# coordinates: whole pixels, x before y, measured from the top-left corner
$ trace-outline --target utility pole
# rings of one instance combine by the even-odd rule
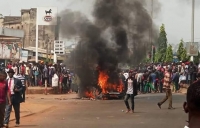
[[[47,49],[46,54],[46,60],[48,60],[49,47],[49,38],[47,33],[45,36],[45,41]]]
[[[150,23],[151,21],[150,34],[150,38],[151,52],[151,62],[153,63],[154,54],[153,51],[153,38],[152,40],[153,36],[153,12],[154,2],[155,1],[151,0],[151,16]]]
[[[51,54],[52,46],[51,48],[52,44],[51,40],[49,40],[50,49],[49,52],[49,56],[48,60],[51,62],[52,62],[51,60],[52,52]]]
[[[190,48],[192,44],[193,46],[194,44],[194,20],[195,16],[194,18],[195,8],[195,0],[192,0],[192,18],[191,22],[192,20],[191,25],[191,41]],[[194,60],[194,58],[192,55],[190,59],[193,63]],[[189,51],[190,51],[190,50],[189,49]]]

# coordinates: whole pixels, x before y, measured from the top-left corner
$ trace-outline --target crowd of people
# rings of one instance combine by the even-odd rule
[[[130,71],[132,72],[137,82],[137,87],[138,93],[162,93],[164,88],[166,88],[163,86],[164,80],[164,76],[167,70],[170,69],[171,69],[171,74],[170,74],[173,90],[174,92],[179,93],[180,87],[181,87],[186,84],[188,84],[188,85],[192,83],[196,80],[197,73],[199,72],[200,68],[200,66],[191,62],[184,62],[186,63],[179,62],[181,63],[162,64],[154,64],[154,63],[146,65],[140,65],[136,68],[137,69],[124,71],[123,72],[121,75],[122,80],[124,81],[128,78],[129,74]]]
[[[127,113],[133,113],[135,108],[134,98],[138,93],[138,92],[142,93],[153,92],[161,92],[165,91],[166,95],[161,101],[157,103],[158,107],[161,109],[162,104],[169,100],[169,104],[168,109],[174,109],[172,105],[172,92],[173,88],[175,88],[175,92],[179,92],[179,89],[185,84],[189,85],[188,86],[186,102],[185,101],[183,106],[185,113],[188,113],[188,124],[189,125],[184,127],[186,128],[190,127],[191,128],[197,128],[199,127],[200,111],[200,94],[199,96],[200,88],[200,64],[194,64],[193,62],[189,62],[183,63],[179,62],[181,63],[163,64],[152,64],[143,66],[141,65],[136,69],[123,72],[123,74],[120,74],[121,78],[124,82],[125,90],[125,96],[124,101],[127,108],[126,114]],[[128,101],[129,97],[131,100],[131,108],[129,105]]]
[[[73,91],[78,92],[78,84],[76,90],[71,86],[76,76],[73,72],[68,69],[62,64],[51,64],[45,63],[42,61],[38,63],[23,63],[25,62],[17,63],[8,63],[6,66],[4,71],[0,69],[0,127],[8,126],[10,116],[11,108],[13,107],[15,112],[16,122],[16,126],[19,126],[20,122],[20,103],[25,102],[25,93],[26,87],[31,86],[43,86],[47,82],[48,87],[52,87],[52,79],[55,74],[59,77],[59,82],[62,86],[62,93],[69,93]],[[124,72],[119,74],[124,84],[124,88],[125,96],[124,101],[127,108],[127,113],[133,113],[135,108],[134,97],[139,93],[161,93],[164,91],[166,92],[166,96],[157,104],[160,109],[163,103],[169,98],[169,105],[168,109],[174,109],[172,105],[172,91],[179,93],[179,89],[185,84],[191,85],[198,86],[200,75],[200,65],[195,64],[191,62],[184,62],[186,63],[179,62],[181,63],[163,64],[158,64],[140,65],[133,70],[122,71]],[[185,112],[193,111],[187,104],[192,102],[190,96],[188,96],[187,101],[184,105]],[[129,97],[131,100],[131,108],[129,105],[128,101]],[[190,85],[189,87],[190,90],[194,91]],[[5,115],[3,114],[6,109]]]
[[[4,127],[8,127],[9,122],[10,118],[10,114],[12,110],[12,106],[14,109],[16,121],[16,126],[19,126],[20,122],[20,103],[25,102],[25,93],[26,87],[33,86],[45,86],[46,83],[48,87],[53,87],[54,82],[55,83],[54,79],[55,75],[58,77],[57,86],[59,82],[60,83],[62,91],[62,93],[69,93],[73,91],[77,93],[78,91],[78,85],[77,88],[70,86],[72,85],[72,81],[75,80],[76,75],[72,74],[74,73],[68,69],[62,64],[51,64],[45,63],[42,61],[38,63],[29,63],[19,62],[13,63],[9,62],[3,69],[1,66],[0,75],[0,128]]]
[[[77,92],[78,91],[77,87],[78,88],[77,84],[75,84],[77,78],[74,73],[63,64],[61,63],[54,64],[50,63],[45,63],[42,61],[38,62],[40,63],[32,63],[18,62],[14,63],[10,62],[6,65],[5,70],[6,71],[10,70],[8,69],[13,69],[15,73],[14,76],[15,77],[24,77],[25,79],[25,84],[27,87],[32,86],[30,87],[35,87],[39,86],[44,87],[46,83],[47,85],[47,87],[53,87],[52,84],[52,79],[56,73],[57,77],[58,76],[61,87],[62,93],[68,93],[73,91]]]

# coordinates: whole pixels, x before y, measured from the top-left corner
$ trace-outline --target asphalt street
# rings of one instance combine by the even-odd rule
[[[144,95],[140,95],[135,98],[135,113],[131,114],[131,113],[127,114],[124,112],[126,108],[123,100],[98,100],[94,101],[86,100],[75,99],[63,100],[46,100],[44,99],[40,101],[37,100],[37,102],[41,102],[45,104],[55,104],[56,108],[44,113],[39,113],[35,115],[27,117],[21,119],[21,127],[28,128],[182,128],[186,125],[187,115],[183,111],[182,105],[185,100],[185,95],[179,94],[173,95],[173,107],[177,108],[174,110],[168,110],[168,100],[164,105],[163,103],[162,109],[159,109],[156,104],[166,95],[164,94],[148,94]],[[10,126],[13,127],[14,125],[14,120]]]

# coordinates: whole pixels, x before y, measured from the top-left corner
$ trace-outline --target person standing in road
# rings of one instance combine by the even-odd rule
[[[199,73],[197,74],[198,80],[191,84],[188,89],[187,91],[186,102],[184,102],[183,106],[185,113],[188,113],[188,118],[189,128],[199,128],[200,124],[200,96],[200,75]]]
[[[166,90],[166,96],[161,102],[157,102],[159,103],[157,104],[160,109],[161,109],[161,105],[165,102],[166,102],[167,99],[169,99],[169,105],[168,109],[174,109],[172,106],[172,92],[170,86],[170,85],[172,81],[172,76],[171,78],[172,74],[172,70],[170,69],[168,69],[165,74],[164,79],[163,87],[164,86]]]
[[[179,83],[178,85],[179,81],[179,74],[176,68],[175,70],[174,68],[172,80],[175,86],[175,92],[178,93],[179,91],[178,92],[179,88]]]
[[[126,93],[124,101],[127,108],[126,114],[127,113],[134,113],[134,98],[137,94],[137,83],[135,78],[132,73],[133,72],[129,72],[129,76],[126,81],[125,87],[125,91]],[[131,109],[128,102],[128,101],[129,97],[131,100],[131,106],[132,104]]]
[[[7,75],[6,72],[0,71],[0,128],[3,127],[4,118],[6,103],[6,97],[7,97],[9,105],[11,105],[10,98],[8,90],[8,85],[7,85],[5,80],[6,80]]]
[[[21,93],[23,89],[23,87],[21,81],[13,77],[14,73],[15,73],[13,69],[9,69],[9,71],[7,72],[9,76],[8,80],[6,82],[7,86],[8,84],[8,89],[11,101],[11,105],[9,104],[6,105],[6,109],[4,122],[4,126],[7,127],[8,127],[9,120],[10,118],[10,114],[12,110],[12,106],[13,106],[15,114],[16,122],[16,127],[18,127],[20,123],[20,104],[22,101]]]

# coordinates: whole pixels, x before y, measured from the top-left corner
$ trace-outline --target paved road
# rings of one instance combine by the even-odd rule
[[[172,105],[177,109],[173,110],[167,110],[167,103],[164,104],[160,110],[155,104],[164,97],[164,94],[150,94],[137,96],[135,102],[136,106],[134,114],[126,114],[121,110],[125,110],[125,106],[123,100],[103,100],[99,101],[79,100],[54,100],[52,101],[43,99],[42,102],[44,103],[53,104],[58,107],[47,112],[38,114],[28,117],[21,119],[21,127],[28,128],[182,128],[186,125],[187,115],[183,112],[182,105],[185,100],[185,95],[177,95],[173,96],[173,100],[174,104]],[[14,122],[10,125],[13,126]]]

